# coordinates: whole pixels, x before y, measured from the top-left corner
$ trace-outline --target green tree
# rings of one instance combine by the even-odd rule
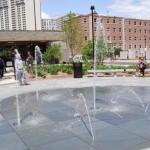
[[[120,48],[114,48],[114,54],[116,58],[116,55],[120,56],[120,52],[123,50]]]
[[[105,41],[103,37],[99,37],[95,43],[98,43],[96,44],[97,46],[96,45],[97,53],[97,58],[99,62],[99,63],[103,64],[103,61],[108,57],[111,52],[111,44],[109,44]]]
[[[91,40],[89,41],[88,42],[84,47],[83,45],[82,52],[83,58],[85,58],[85,60],[92,60],[93,56],[93,42]]]
[[[83,37],[82,26],[79,21],[77,17],[76,17],[74,13],[70,12],[67,15],[67,19],[63,24],[63,36],[62,34],[63,39],[66,43],[70,51],[72,59],[76,54],[80,54],[81,53],[81,49],[83,42]]]
[[[54,45],[49,46],[46,50],[43,56],[44,60],[48,63],[52,64],[56,64],[59,63],[59,62],[62,58],[62,54],[61,49],[60,51],[61,46],[57,44],[52,44]]]

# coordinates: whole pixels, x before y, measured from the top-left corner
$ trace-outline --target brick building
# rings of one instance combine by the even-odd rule
[[[143,57],[146,54],[147,59],[150,59],[150,20],[144,20],[127,18],[111,16],[100,16],[96,13],[93,14],[94,29],[94,33],[95,37],[99,34],[103,34],[103,35],[107,42],[112,44],[112,46],[117,48],[121,48],[125,51],[121,55],[124,59],[128,57],[131,59],[135,59],[142,55]],[[86,15],[82,15],[78,16],[80,20],[83,27],[83,32],[85,41],[91,40],[92,38],[92,16],[93,15],[90,14]],[[101,28],[98,27],[101,26]]]

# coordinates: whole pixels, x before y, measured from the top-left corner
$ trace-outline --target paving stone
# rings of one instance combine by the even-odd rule
[[[28,150],[28,149],[24,143],[22,141],[17,135],[16,133],[12,132],[13,133],[4,134],[0,134],[0,150]]]

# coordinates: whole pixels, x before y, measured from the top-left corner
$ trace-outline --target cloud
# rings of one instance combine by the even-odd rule
[[[42,19],[50,19],[51,18],[47,13],[43,12],[42,13]]]
[[[114,3],[107,7],[111,10],[109,11],[113,11],[113,14],[115,14],[119,16],[122,15],[120,16],[133,18],[146,19],[150,19],[150,15],[149,17],[150,11],[150,1],[146,0],[141,0],[137,1],[133,0],[114,0]]]

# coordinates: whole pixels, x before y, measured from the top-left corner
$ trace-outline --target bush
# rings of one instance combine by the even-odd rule
[[[58,64],[59,62],[62,58],[62,54],[61,49],[60,51],[61,46],[57,44],[56,44],[49,46],[46,50],[46,51],[43,56],[45,61],[46,62],[50,64]]]

